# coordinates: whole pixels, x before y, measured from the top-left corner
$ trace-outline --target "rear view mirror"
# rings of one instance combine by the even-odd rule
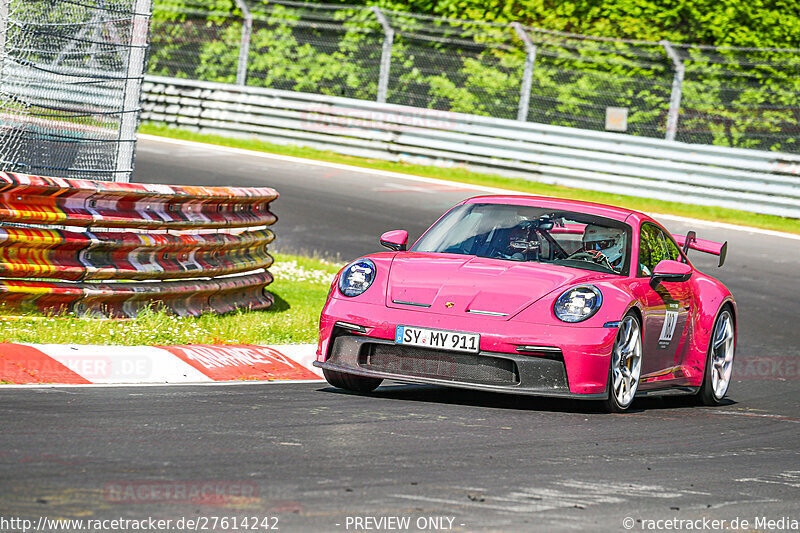
[[[392,230],[382,234],[380,238],[380,244],[389,249],[395,251],[404,251],[407,249],[408,233],[406,230]]]
[[[538,225],[539,229],[549,231],[553,229],[554,225],[553,221],[551,220],[547,220],[549,221],[543,221]]]
[[[692,274],[692,269],[688,264],[672,260],[662,260],[657,264],[651,277],[650,285],[655,288],[659,283],[666,282],[684,282],[690,279]]]

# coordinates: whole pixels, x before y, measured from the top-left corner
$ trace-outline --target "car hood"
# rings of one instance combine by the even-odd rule
[[[452,254],[406,253],[397,255],[392,263],[387,286],[386,306],[395,308],[412,309],[440,314],[473,314],[506,321],[546,295],[558,289],[607,278],[607,274],[542,263],[525,263]]]

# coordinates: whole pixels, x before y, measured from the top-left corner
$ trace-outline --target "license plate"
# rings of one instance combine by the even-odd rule
[[[396,334],[395,343],[399,344],[455,351],[478,353],[479,349],[480,334],[464,333],[429,329],[399,325],[396,329]]]

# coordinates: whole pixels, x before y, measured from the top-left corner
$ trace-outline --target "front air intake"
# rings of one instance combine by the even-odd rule
[[[519,375],[516,365],[512,360],[481,355],[386,344],[368,343],[363,345],[359,357],[359,366],[370,370],[392,374],[439,379],[457,382],[475,383],[491,385],[519,385]]]

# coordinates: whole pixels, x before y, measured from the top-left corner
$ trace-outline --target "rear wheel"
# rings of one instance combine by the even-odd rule
[[[327,369],[323,369],[323,373],[325,378],[329,384],[335,387],[355,392],[370,392],[374,390],[381,384],[383,380],[379,378],[375,378],[365,377]]]
[[[609,412],[622,412],[628,409],[633,402],[639,383],[641,373],[642,343],[641,326],[637,317],[634,313],[628,313],[620,323],[616,340],[612,350],[608,382],[608,396],[604,402],[605,409]]]
[[[699,402],[705,405],[718,405],[725,396],[731,380],[735,347],[735,324],[730,308],[726,306],[717,317],[709,344],[702,386],[698,394]]]

